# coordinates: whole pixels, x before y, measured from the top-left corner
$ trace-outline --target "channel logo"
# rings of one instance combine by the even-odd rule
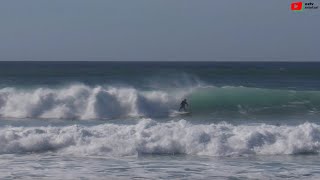
[[[292,2],[291,5],[291,10],[294,11],[302,11],[304,9],[303,6],[303,2]]]

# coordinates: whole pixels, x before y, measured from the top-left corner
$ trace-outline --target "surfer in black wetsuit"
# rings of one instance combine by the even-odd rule
[[[186,110],[186,105],[189,106],[186,99],[184,99],[180,104],[179,112],[180,111],[183,109],[185,112]]]

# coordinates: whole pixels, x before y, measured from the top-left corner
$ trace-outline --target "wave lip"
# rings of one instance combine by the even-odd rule
[[[54,152],[63,154],[84,155],[123,156],[133,156],[147,154],[182,154],[195,155],[218,156],[259,155],[303,154],[319,153],[320,147],[320,126],[312,123],[306,123],[296,126],[250,125],[242,125],[236,126],[224,123],[205,125],[194,125],[183,120],[173,122],[161,123],[148,119],[143,119],[135,125],[127,125],[105,124],[89,127],[77,125],[62,127],[4,127],[0,129],[0,154],[15,153],[29,153]]]

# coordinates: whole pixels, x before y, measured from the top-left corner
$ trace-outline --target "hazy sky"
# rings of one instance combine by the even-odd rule
[[[248,1],[240,0],[92,0],[2,0],[0,7],[0,60],[194,60],[305,60],[320,60],[320,9],[312,10],[305,10],[301,12],[291,12],[290,7],[291,1],[283,0],[252,0]],[[320,6],[320,0],[312,0],[315,4]]]

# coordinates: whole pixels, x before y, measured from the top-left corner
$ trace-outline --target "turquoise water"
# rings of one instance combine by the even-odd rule
[[[19,178],[24,179],[107,179],[131,179],[135,178],[152,179],[316,179],[320,177],[319,171],[320,129],[319,121],[320,95],[320,63],[279,63],[231,62],[227,63],[207,62],[46,62],[0,62],[0,147],[0,175],[1,179]],[[183,116],[175,114],[183,98],[187,98],[191,115]]]

